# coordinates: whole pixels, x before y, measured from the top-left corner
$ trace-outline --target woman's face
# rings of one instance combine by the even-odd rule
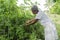
[[[33,15],[34,14],[37,14],[38,11],[34,11],[32,10]]]

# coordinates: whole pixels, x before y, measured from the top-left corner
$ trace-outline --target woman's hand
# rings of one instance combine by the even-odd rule
[[[28,20],[25,25],[28,26],[37,22],[39,20],[37,19],[31,19],[33,20]]]
[[[27,27],[30,23],[30,20],[28,20],[25,24]]]
[[[31,21],[32,20],[29,20],[25,22],[27,23],[25,24],[29,24]]]

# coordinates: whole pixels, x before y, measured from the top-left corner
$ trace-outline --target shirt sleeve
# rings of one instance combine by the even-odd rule
[[[38,12],[36,15],[35,19],[41,19],[42,13],[43,12]]]

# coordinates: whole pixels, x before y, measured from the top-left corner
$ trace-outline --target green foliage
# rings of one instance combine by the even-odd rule
[[[44,39],[44,35],[42,34],[44,34],[43,29],[43,27],[38,23],[35,24],[30,26],[26,26],[22,25],[22,24],[26,23],[24,22],[34,17],[34,15],[32,15],[30,10],[25,10],[24,6],[17,7],[16,2],[16,0],[8,0],[10,1],[6,0],[0,0],[0,40],[6,40],[4,39],[9,40],[24,40],[28,39],[29,40],[33,40],[42,39],[43,40]]]
[[[54,5],[50,10],[50,12],[56,14],[60,14],[60,0],[56,0],[55,4]]]

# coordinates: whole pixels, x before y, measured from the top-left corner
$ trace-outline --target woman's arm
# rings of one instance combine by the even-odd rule
[[[26,23],[26,26],[36,23],[38,20],[39,19],[30,19],[32,20],[28,20]]]

